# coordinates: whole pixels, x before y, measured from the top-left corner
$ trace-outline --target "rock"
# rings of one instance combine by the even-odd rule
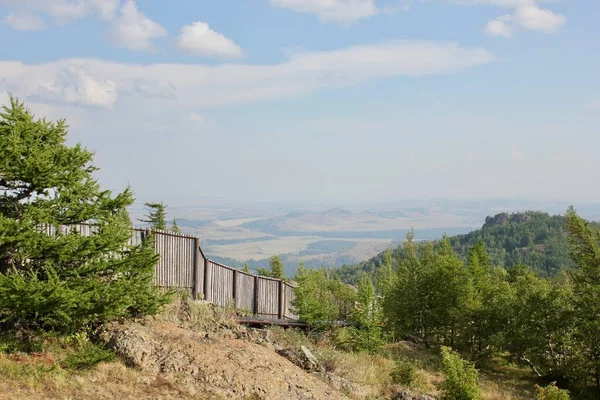
[[[301,351],[302,351],[306,359],[310,365],[310,370],[317,370],[319,366],[319,361],[309,349],[303,345],[301,347]]]
[[[271,336],[271,331],[267,329],[263,330],[262,330],[261,334],[261,338],[265,341],[270,342]]]
[[[321,371],[322,369],[318,361],[318,360],[310,350],[304,346],[301,346],[300,349],[286,348],[276,352],[284,358],[286,358],[296,365],[303,369],[307,371]]]
[[[436,400],[432,397],[427,395],[416,393],[404,388],[399,388],[396,392],[391,399],[394,400]]]

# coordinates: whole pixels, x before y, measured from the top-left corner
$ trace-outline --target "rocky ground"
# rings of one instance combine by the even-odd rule
[[[198,332],[180,327],[171,322],[154,321],[143,324],[137,323],[113,324],[102,334],[102,338],[113,347],[128,366],[157,373],[176,375],[195,391],[222,398],[277,399],[341,399],[348,398],[345,394],[318,378],[318,365],[290,349],[278,349],[268,340],[266,331],[249,334],[245,328],[241,327],[233,331],[227,328],[215,333]],[[315,373],[308,373],[288,359],[278,354],[276,350],[288,354],[309,369],[313,368]],[[244,340],[245,337],[266,344],[260,345],[251,340]]]

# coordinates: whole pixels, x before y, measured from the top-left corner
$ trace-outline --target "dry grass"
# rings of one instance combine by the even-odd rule
[[[217,307],[209,303],[202,301],[195,301],[184,293],[180,293],[175,296],[172,302],[165,307],[160,314],[151,318],[156,320],[172,322],[199,331],[212,331],[220,327],[234,327],[238,325],[236,318],[236,310],[232,307]]]
[[[196,399],[205,399],[207,395],[200,393],[195,393],[172,377],[147,373],[128,368],[118,362],[100,364],[90,371],[74,372],[62,369],[56,360],[61,358],[62,354],[45,354],[41,356],[19,355],[12,355],[0,354],[0,399],[134,399],[178,399],[183,398]]]
[[[61,361],[75,352],[75,344],[68,340],[56,339],[45,344],[43,352],[30,354],[20,353],[7,354],[0,352],[0,400],[9,399],[163,399],[213,399],[214,395],[203,393],[197,393],[176,376],[150,373],[128,368],[120,362],[102,363],[88,371],[72,371],[62,368]],[[172,303],[153,319],[171,322],[201,331],[210,331],[219,327],[236,325],[235,314],[231,309],[215,307],[207,303],[194,301],[183,295],[177,295]]]
[[[316,351],[322,362],[332,364],[332,372],[352,382],[378,389],[377,392],[381,392],[385,388],[391,384],[390,374],[395,366],[394,361],[377,355],[370,355],[364,352],[358,353],[350,353],[334,350],[329,350],[321,349]]]
[[[390,375],[395,366],[395,360],[400,359],[410,360],[417,368],[419,379],[413,390],[436,397],[440,395],[438,388],[444,379],[442,368],[441,358],[438,351],[410,342],[399,342],[385,346],[377,355],[370,355],[366,353],[352,353],[335,349],[330,338],[326,335],[313,335],[310,339],[300,331],[279,329],[273,329],[273,340],[277,343],[287,346],[296,346],[305,345],[311,348],[329,371],[358,384],[372,388],[374,392],[389,395],[393,393],[393,386]],[[502,358],[496,358],[480,367],[480,384],[483,400],[505,400],[528,399],[533,398],[534,381],[529,370],[511,364]]]

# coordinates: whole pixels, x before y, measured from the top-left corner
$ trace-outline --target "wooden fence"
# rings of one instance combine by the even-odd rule
[[[134,228],[129,245],[140,245],[149,235],[153,234],[155,251],[160,257],[156,266],[155,283],[159,288],[174,288],[186,290],[195,299],[203,299],[214,304],[225,307],[232,307],[243,312],[265,318],[297,320],[297,316],[293,311],[292,303],[295,298],[294,286],[282,280],[255,275],[221,264],[206,257],[201,249],[199,238],[185,234],[179,234],[167,231]],[[59,227],[43,226],[42,230],[49,234],[67,234],[74,231],[82,235],[89,236],[96,231],[95,226],[87,224],[79,224]]]

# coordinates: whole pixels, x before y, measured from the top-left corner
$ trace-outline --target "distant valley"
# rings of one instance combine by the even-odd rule
[[[337,206],[318,205],[310,206],[262,202],[240,203],[195,202],[167,204],[169,217],[175,217],[183,232],[200,237],[203,249],[209,257],[236,267],[241,267],[246,263],[253,269],[266,266],[270,256],[279,255],[284,262],[286,273],[293,274],[299,262],[304,262],[307,267],[327,266],[332,267],[355,264],[375,256],[387,248],[397,246],[412,227],[415,231],[415,239],[420,240],[439,239],[443,234],[452,235],[464,234],[480,228],[486,216],[503,211],[516,211],[528,209],[539,209],[562,214],[568,205],[556,203],[534,203],[511,201],[466,202],[447,200],[425,200],[390,203]],[[584,205],[582,214],[592,218],[600,216],[600,206]],[[144,209],[139,205],[130,211],[133,218],[140,218]]]

